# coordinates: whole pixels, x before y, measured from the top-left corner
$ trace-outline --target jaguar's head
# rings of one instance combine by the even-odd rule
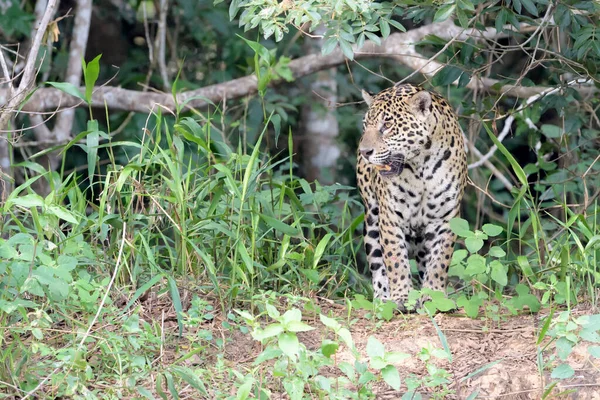
[[[363,134],[360,141],[359,148],[360,155],[377,168],[382,176],[390,176],[399,175],[402,171],[405,163],[431,146],[432,126],[432,97],[429,92],[412,85],[399,85],[385,90],[374,96],[363,91],[363,98],[369,107],[363,122]]]

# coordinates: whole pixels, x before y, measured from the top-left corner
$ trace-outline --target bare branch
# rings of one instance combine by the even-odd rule
[[[36,33],[27,57],[27,61],[24,70],[23,77],[19,86],[18,91],[23,92],[34,83],[35,66],[42,40],[50,21],[54,14],[58,1],[59,0],[49,0],[46,10],[41,20],[39,25],[36,29]],[[21,93],[17,93],[18,96]]]
[[[37,57],[43,36],[54,13],[57,5],[58,0],[49,0],[46,10],[39,24],[36,28],[36,33],[30,50],[27,57],[23,75],[19,86],[15,94],[5,99],[5,101],[0,101],[0,104],[5,104],[6,106],[0,108],[0,131],[4,128],[10,117],[13,110],[23,102],[27,96],[30,88],[34,83],[34,74],[36,70],[36,65]]]
[[[3,51],[0,47],[0,65],[2,68],[3,73],[6,79],[5,84],[9,85],[9,94],[12,98],[12,91],[14,88],[12,84],[12,80],[4,55]]]

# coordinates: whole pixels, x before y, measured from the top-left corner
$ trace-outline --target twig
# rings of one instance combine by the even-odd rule
[[[102,311],[115,280],[121,264],[123,253],[124,248],[126,241],[127,223],[123,221],[121,243],[120,241],[118,256],[116,261],[114,270],[109,283],[107,287],[106,286],[106,291],[98,307],[97,311],[89,325],[87,330],[83,336],[78,346],[78,350],[81,350],[86,340],[90,334],[94,325],[98,319],[99,315]]]
[[[21,400],[26,400],[39,390],[46,382],[47,381],[61,368],[64,363],[60,361],[60,365],[55,368],[52,372],[41,381],[39,383],[36,387],[27,393]]]
[[[10,74],[8,68],[6,61],[4,57],[3,51],[0,47],[0,65],[2,68],[3,73],[6,78],[6,82],[5,82],[9,87],[9,96],[12,97],[12,92],[14,88],[12,84],[12,79]]]

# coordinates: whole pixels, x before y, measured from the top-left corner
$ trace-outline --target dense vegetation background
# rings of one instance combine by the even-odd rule
[[[549,374],[538,395],[551,396],[557,382],[575,375],[567,357],[579,341],[600,342],[597,308],[599,269],[598,197],[600,193],[599,117],[600,5],[593,1],[555,0],[406,0],[393,2],[358,0],[111,1],[0,0],[0,344],[0,396],[8,398],[103,397],[143,397],[264,398],[284,392],[291,397],[366,398],[374,396],[373,385],[382,380],[411,399],[427,392],[452,396],[452,377],[426,363],[428,376],[401,380],[396,367],[404,356],[386,352],[375,337],[367,342],[368,359],[339,365],[332,357],[340,347],[354,348],[350,331],[317,305],[320,299],[345,308],[348,325],[357,309],[367,309],[375,327],[382,329],[393,314],[391,306],[372,301],[361,248],[362,210],[354,185],[355,152],[365,106],[360,97],[361,88],[374,93],[399,81],[416,83],[445,95],[456,109],[467,140],[470,180],[461,215],[452,225],[460,240],[450,270],[454,283],[448,299],[434,296],[426,311],[461,309],[470,317],[498,323],[511,315],[543,310],[537,327],[540,375]],[[228,365],[224,346],[235,339],[216,336],[206,325],[218,323],[223,331],[252,336],[265,350],[250,366]],[[295,333],[310,329],[300,310],[331,332],[317,350],[307,350]],[[317,374],[324,365],[334,366],[343,378]],[[177,347],[171,359],[164,358],[164,346]],[[600,348],[591,346],[589,356],[600,357]],[[264,364],[275,370],[264,380]]]

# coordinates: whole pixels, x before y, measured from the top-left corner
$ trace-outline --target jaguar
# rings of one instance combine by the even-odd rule
[[[397,84],[374,95],[363,91],[363,97],[368,107],[363,122],[363,131],[359,144],[357,158],[357,183],[365,209],[364,242],[375,298],[395,301],[400,311],[407,311],[406,303],[413,284],[409,259],[415,259],[418,272],[418,281],[422,287],[445,292],[448,279],[448,271],[456,238],[449,225],[451,219],[458,216],[467,178],[467,163],[462,131],[455,113],[449,103],[441,95],[411,84]],[[425,301],[425,297],[419,301],[418,308]]]

